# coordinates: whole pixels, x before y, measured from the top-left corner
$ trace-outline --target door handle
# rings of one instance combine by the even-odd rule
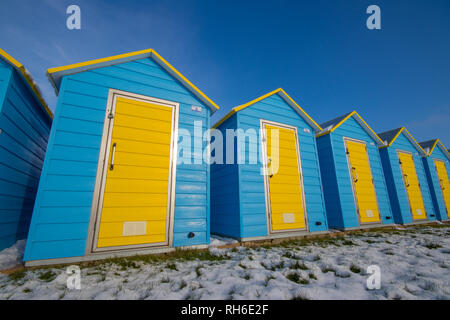
[[[357,173],[356,172],[356,168],[354,167],[351,168],[352,171],[353,179],[355,183],[358,181]]]
[[[112,149],[112,153],[110,167],[111,172],[114,168],[114,160],[116,147],[116,143],[114,143]]]
[[[441,187],[442,188],[440,189],[445,190],[445,185],[444,187],[443,179],[441,179],[439,180]]]
[[[408,176],[407,174],[404,174],[406,185],[406,187],[409,187],[410,186]]]
[[[270,173],[269,178],[272,178],[273,176],[273,175],[272,160],[269,156],[268,161],[268,165],[270,162],[270,167],[271,175]]]

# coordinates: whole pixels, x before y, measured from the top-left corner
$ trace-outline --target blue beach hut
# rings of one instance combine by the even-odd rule
[[[430,191],[428,185],[422,157],[426,156],[425,152],[405,127],[395,129],[377,134],[385,142],[385,146],[380,147],[380,154],[390,199],[395,222],[399,224],[407,224],[425,222],[437,219],[432,203]]]
[[[32,211],[42,167],[52,120],[52,115],[33,80],[24,66],[0,48],[0,250],[12,245],[18,240],[25,239],[28,232]]]
[[[188,139],[197,128],[201,133],[209,128],[210,115],[219,107],[154,50],[150,49],[47,70],[48,76],[59,96],[33,215],[24,258],[26,266],[94,260],[108,257],[173,251],[178,247],[203,248],[209,244],[209,167],[201,158],[201,149],[207,145],[206,139],[195,145],[196,150],[185,149],[193,158],[191,163],[177,161],[179,138]]]
[[[372,227],[394,223],[378,148],[385,144],[360,116],[355,111],[321,124],[323,130],[317,134],[317,142],[329,228],[350,229]]]
[[[448,220],[450,216],[450,184],[449,180],[450,166],[449,159],[450,161],[450,155],[448,151],[439,139],[431,140],[419,143],[426,153],[426,157],[422,159],[423,161],[428,183],[431,193],[433,205],[438,219],[442,221]]]
[[[268,239],[303,235],[315,232],[328,232],[315,137],[315,132],[320,131],[320,127],[283,89],[277,89],[243,105],[234,108],[214,126],[223,136],[223,145],[227,147],[226,153],[233,154],[221,163],[216,162],[211,165],[211,232],[245,241]],[[273,148],[277,143],[279,148]]]

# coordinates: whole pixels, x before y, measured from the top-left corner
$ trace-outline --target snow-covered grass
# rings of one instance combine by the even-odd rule
[[[210,247],[208,251],[178,251],[167,256],[143,256],[124,259],[113,259],[81,267],[81,290],[68,289],[66,285],[67,280],[66,267],[34,269],[0,276],[0,299],[450,299],[450,224],[432,225],[395,230],[369,231],[339,237],[285,242],[278,245],[255,247],[240,247],[225,249]],[[366,287],[368,265],[378,265],[381,269],[381,289],[369,291]]]
[[[0,270],[3,270],[12,268],[20,264],[22,259],[25,247],[26,241],[27,240],[19,240],[11,247],[0,251]]]

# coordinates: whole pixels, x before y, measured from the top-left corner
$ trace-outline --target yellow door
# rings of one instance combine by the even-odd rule
[[[446,169],[445,162],[440,160],[434,160],[435,165],[440,185],[442,191],[445,204],[446,208],[447,214],[449,214],[450,202],[450,185],[448,175],[448,173]]]
[[[404,183],[406,189],[412,215],[414,220],[421,219],[427,219],[426,210],[425,212],[424,204],[420,187],[412,154],[403,152],[398,152],[399,162],[401,167]]]
[[[168,200],[171,171],[170,157],[171,153],[173,107],[165,106],[154,103],[117,96],[110,143],[109,158],[107,162],[106,174],[103,197],[103,201],[100,205],[101,211],[97,248],[133,245],[145,245],[166,244],[168,237],[167,231],[168,223]]]
[[[270,214],[272,231],[286,231],[302,229],[306,229],[305,214],[303,204],[303,196],[300,176],[296,132],[292,129],[271,125],[265,124],[266,145],[268,164],[268,183],[270,206]],[[279,139],[272,140],[272,135],[278,135]]]
[[[353,186],[355,202],[361,223],[372,223],[379,222],[380,218],[375,189],[372,177],[369,160],[365,143],[358,142],[346,139],[347,155],[349,163],[349,168]]]

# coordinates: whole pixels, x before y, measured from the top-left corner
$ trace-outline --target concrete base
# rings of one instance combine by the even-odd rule
[[[330,234],[330,232],[328,231],[322,231],[314,232],[303,231],[299,232],[287,232],[271,234],[267,236],[255,237],[240,238],[238,241],[243,242],[264,241],[278,239],[302,238],[307,238],[322,235]]]
[[[397,225],[393,223],[391,224],[387,224],[378,223],[374,224],[363,224],[359,226],[355,227],[343,228],[337,228],[339,227],[333,228],[342,231],[346,231],[363,230],[372,229],[385,228],[394,227]]]
[[[89,262],[103,260],[113,258],[128,257],[140,255],[158,254],[167,253],[173,252],[177,250],[204,249],[208,248],[208,245],[204,244],[204,245],[189,246],[185,247],[169,248],[160,248],[142,249],[128,250],[120,252],[119,251],[111,252],[95,253],[84,256],[73,257],[52,259],[39,260],[25,261],[25,267],[47,266],[52,265],[63,265],[67,264]]]
[[[403,224],[403,226],[419,225],[426,224],[432,224],[438,222],[435,220],[417,220],[419,221],[414,221],[410,223]]]

